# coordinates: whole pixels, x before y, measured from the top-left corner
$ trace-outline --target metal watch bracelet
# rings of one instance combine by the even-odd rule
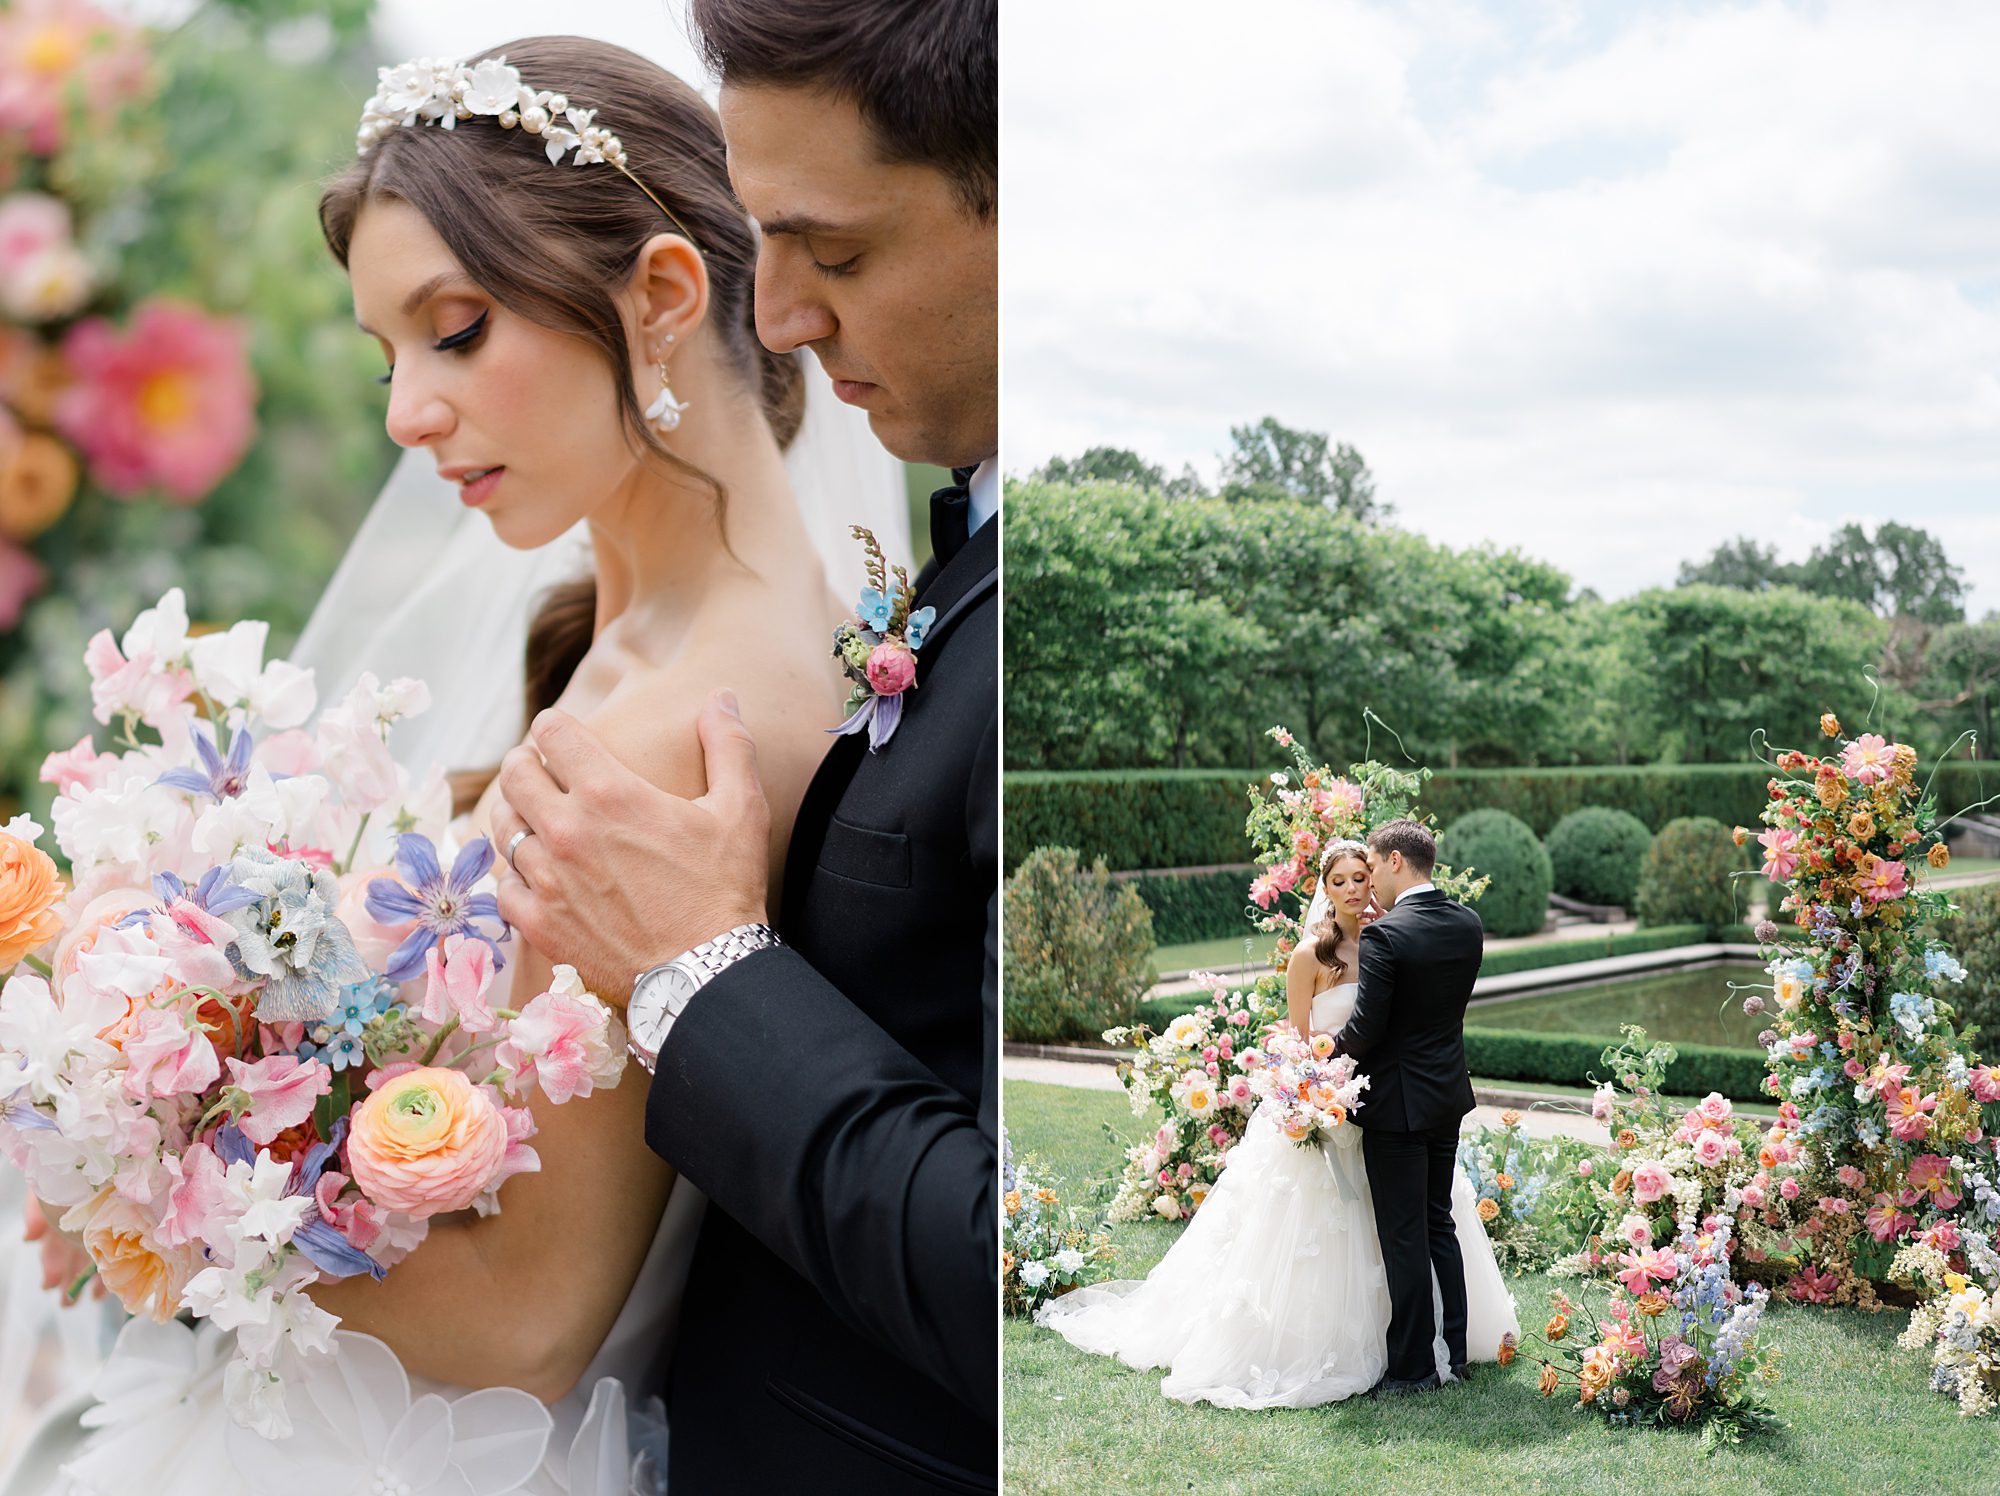
[[[638,976],[627,1006],[628,1051],[650,1075],[654,1072],[659,1052],[674,1023],[700,989],[737,962],[758,951],[783,944],[774,931],[764,924],[751,923],[738,926]]]

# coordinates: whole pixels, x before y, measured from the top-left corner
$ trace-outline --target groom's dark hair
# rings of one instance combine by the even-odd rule
[[[949,177],[967,214],[991,220],[997,204],[997,0],[690,0],[689,16],[705,61],[726,85],[820,87],[853,100],[873,130],[885,161],[933,166]]]
[[[1406,863],[1418,872],[1428,874],[1434,869],[1436,862],[1436,843],[1432,832],[1424,825],[1412,819],[1403,818],[1388,822],[1374,830],[1368,837],[1370,848],[1378,855],[1385,856],[1392,851],[1401,853]]]

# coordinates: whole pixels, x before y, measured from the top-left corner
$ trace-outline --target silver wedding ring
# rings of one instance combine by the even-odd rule
[[[515,865],[515,855],[519,847],[533,832],[525,828],[515,832],[510,838],[506,846],[505,855],[510,867],[514,867],[518,875],[518,869]]]

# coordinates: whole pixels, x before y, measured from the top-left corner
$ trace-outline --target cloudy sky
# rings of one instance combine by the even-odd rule
[[[1750,533],[1798,559],[1839,523],[1900,518],[1938,532],[1972,584],[1974,615],[2000,607],[2000,108],[1990,63],[2000,52],[2000,8],[1978,3],[1661,4],[1272,0],[1226,9],[1208,0],[1003,0],[1004,460],[1013,473],[1102,442],[1212,474],[1229,426],[1267,414],[1357,445],[1404,524],[1452,544],[1490,539],[1550,560],[1610,597],[1672,581],[1678,562]]]

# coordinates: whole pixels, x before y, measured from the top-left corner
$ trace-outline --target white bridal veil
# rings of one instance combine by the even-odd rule
[[[497,539],[486,517],[460,503],[456,485],[437,477],[430,453],[413,449],[399,462],[323,593],[290,657],[313,670],[322,705],[342,698],[365,670],[385,683],[398,676],[420,677],[431,688],[432,708],[398,726],[391,743],[396,761],[413,770],[493,765],[521,736],[527,627],[546,587],[587,573],[592,561],[582,525],[538,551],[516,551]],[[858,523],[872,528],[892,558],[911,555],[903,466],[876,442],[862,412],[839,402],[815,360],[806,359],[805,421],[785,458],[799,508],[838,593],[842,577],[860,578],[861,552],[848,529]]]

